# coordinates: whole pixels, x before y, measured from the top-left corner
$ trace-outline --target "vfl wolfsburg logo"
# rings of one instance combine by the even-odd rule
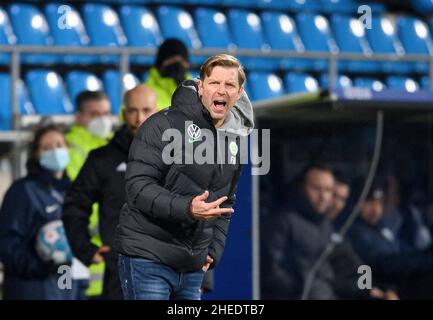
[[[193,124],[192,124],[188,126],[187,131],[189,137],[188,141],[189,143],[193,143],[200,140],[201,135],[201,130],[197,125]]]
[[[230,151],[233,156],[236,156],[238,152],[238,147],[236,143],[237,142],[232,141],[229,146]]]

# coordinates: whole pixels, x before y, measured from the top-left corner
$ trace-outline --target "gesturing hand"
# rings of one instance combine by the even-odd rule
[[[99,263],[104,262],[104,259],[103,254],[108,252],[112,249],[108,246],[104,245],[105,246],[100,247],[95,254],[92,259],[92,263],[98,264]]]
[[[192,201],[190,210],[192,215],[195,219],[204,220],[208,220],[217,218],[223,214],[229,214],[235,211],[231,208],[221,208],[219,207],[223,202],[227,200],[227,196],[222,197],[212,202],[208,203],[205,202],[209,195],[209,191],[205,191],[204,193],[200,195],[195,197]]]

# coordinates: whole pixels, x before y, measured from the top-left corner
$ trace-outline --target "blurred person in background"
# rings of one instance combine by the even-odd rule
[[[355,250],[367,265],[371,267],[374,279],[385,284],[389,287],[393,287],[401,299],[433,299],[433,252],[430,248],[420,251],[399,238],[390,228],[385,225],[383,220],[384,208],[384,200],[385,194],[383,184],[379,179],[373,185],[366,199],[361,207],[359,216],[349,231],[349,236]],[[360,193],[361,188],[359,187],[354,189]]]
[[[159,111],[171,105],[171,98],[178,85],[184,80],[191,77],[187,72],[190,66],[188,49],[182,41],[175,38],[168,38],[160,46],[158,50],[154,66],[149,70],[149,74],[145,84],[149,86],[157,95],[157,105]]]
[[[328,243],[332,232],[332,225],[326,215],[330,209],[333,201],[335,179],[332,170],[326,166],[314,164],[303,170],[299,187],[291,196],[288,202],[288,210],[279,214],[271,224],[268,241],[266,245],[270,260],[262,261],[263,275],[263,298],[268,299],[298,299],[302,297],[303,290],[308,274]],[[325,261],[315,277],[308,299],[337,299],[333,286],[335,275],[329,262]]]
[[[76,178],[90,151],[106,144],[112,135],[111,108],[110,102],[106,94],[101,91],[83,91],[76,97],[76,106],[75,121],[66,135],[66,140],[68,144],[71,156],[71,160],[67,168],[68,177],[72,180]]]
[[[365,264],[359,256],[354,250],[349,239],[345,238],[341,238],[328,258],[335,275],[335,280],[333,283],[333,287],[339,299],[382,299],[393,300],[398,299],[398,295],[391,289],[383,286],[379,287],[380,284],[376,284],[370,289],[360,289],[358,286],[358,280],[360,276],[358,269],[360,266]],[[350,194],[350,181],[344,177],[341,173],[335,172],[336,181],[334,187],[334,194],[332,203],[327,214],[329,219],[334,223],[346,207]],[[339,228],[334,225],[334,233],[338,232]]]
[[[84,91],[77,95],[76,102],[75,123],[71,127],[69,131],[66,135],[66,140],[68,144],[71,160],[66,169],[69,178],[74,181],[82,167],[90,151],[107,144],[112,135],[111,105],[107,95],[102,91]],[[91,298],[98,298],[102,293],[102,286],[104,270],[104,262],[91,265],[89,269],[81,263],[77,263],[76,268],[76,276],[82,279],[89,279],[89,287],[86,294]],[[101,248],[102,244],[99,232],[98,215],[98,205],[94,204],[93,210],[90,220],[89,228],[92,235],[91,240],[93,244]]]
[[[62,208],[65,193],[71,183],[65,173],[65,169],[69,161],[69,154],[63,132],[55,126],[48,125],[37,130],[30,147],[29,158],[27,165],[27,176],[14,182],[6,194],[0,212],[0,257],[4,264],[5,271],[4,288],[4,299],[80,299],[77,285],[73,282],[71,290],[61,290],[57,284],[60,276],[57,272],[60,265],[71,264],[72,256],[61,222]]]
[[[395,174],[389,174],[384,182],[384,203],[383,224],[387,227],[403,242],[417,250],[422,251],[432,246],[432,235],[428,225],[427,216],[413,201],[414,186],[410,184],[401,191],[400,181]]]
[[[117,300],[123,299],[117,268],[117,255],[112,249],[115,229],[118,223],[120,210],[126,200],[125,195],[125,175],[129,148],[136,131],[144,121],[157,111],[155,94],[147,85],[140,85],[125,93],[123,101],[123,116],[124,124],[115,134],[113,138],[107,145],[91,151],[79,174],[67,194],[64,207],[63,219],[70,244],[75,255],[87,265],[104,261],[106,266],[104,278],[102,299]],[[99,204],[99,222],[101,238],[103,246],[99,247],[92,244],[88,228],[89,218],[92,212],[92,206],[95,202]]]

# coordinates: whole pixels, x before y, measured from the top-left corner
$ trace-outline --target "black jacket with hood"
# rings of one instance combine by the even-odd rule
[[[113,249],[114,232],[119,220],[119,212],[125,201],[125,177],[128,153],[132,140],[132,135],[124,125],[118,130],[113,138],[107,145],[91,151],[79,174],[66,195],[63,211],[63,219],[66,231],[73,252],[85,265],[90,265],[98,247],[91,243],[88,226],[93,204],[99,203],[99,230],[103,244],[110,246],[112,250],[104,256],[106,264],[106,269],[104,275],[104,297],[108,299],[122,299],[121,287],[117,269],[117,255]]]
[[[200,271],[208,254],[214,259],[211,269],[218,263],[223,253],[230,220],[230,215],[224,215],[214,220],[204,221],[194,219],[190,213],[190,206],[193,198],[207,190],[210,194],[206,202],[210,202],[227,195],[229,199],[220,206],[229,207],[234,206],[236,186],[241,172],[240,157],[240,137],[246,137],[253,129],[253,118],[252,107],[245,92],[231,110],[223,125],[217,130],[213,124],[210,114],[199,100],[196,80],[186,80],[177,89],[172,98],[172,106],[150,117],[139,129],[131,145],[126,176],[126,190],[127,202],[122,208],[119,225],[116,231],[115,246],[119,253],[155,260],[171,267],[178,272]],[[210,155],[214,151],[209,163],[198,163],[196,158],[190,163],[184,159],[190,157],[192,152]],[[163,141],[163,134],[170,135],[168,129],[176,129],[182,141]],[[178,160],[170,165],[163,153],[170,149],[170,145],[175,148],[168,153]],[[202,134],[189,135],[187,129],[193,124],[200,128]],[[236,160],[234,164],[228,162],[234,155]],[[223,141],[229,142],[221,147]],[[213,134],[207,137],[206,132]]]

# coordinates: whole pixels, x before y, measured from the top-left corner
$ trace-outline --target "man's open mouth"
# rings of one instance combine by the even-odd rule
[[[225,108],[227,103],[225,101],[219,100],[214,100],[213,102],[214,106],[217,111],[222,110],[226,109]]]

